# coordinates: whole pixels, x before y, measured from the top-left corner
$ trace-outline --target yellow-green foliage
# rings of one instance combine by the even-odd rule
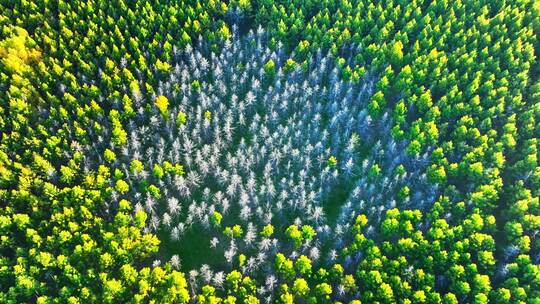
[[[4,32],[8,32],[8,37],[0,42],[0,58],[2,63],[7,70],[8,71],[14,74],[21,75],[32,70],[30,63],[40,58],[41,54],[35,47],[36,45],[33,39],[29,37],[28,33],[25,29],[18,27],[9,27],[3,30]]]
[[[155,103],[156,106],[163,117],[167,117],[168,113],[168,110],[169,102],[166,96],[161,95],[156,98]]]

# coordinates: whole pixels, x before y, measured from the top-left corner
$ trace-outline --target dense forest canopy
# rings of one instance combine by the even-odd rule
[[[539,72],[540,2],[533,0],[505,1],[303,0],[159,1],[153,0],[75,1],[0,1],[0,303],[352,303],[540,303],[540,167],[537,162],[540,133],[540,89]]]

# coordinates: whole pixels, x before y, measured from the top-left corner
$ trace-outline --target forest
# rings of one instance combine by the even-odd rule
[[[540,138],[540,2],[535,0],[212,0],[202,1],[145,0],[0,0],[0,304],[166,303],[233,304],[291,303],[328,304],[432,304],[485,303],[540,304],[540,167],[538,162]]]

